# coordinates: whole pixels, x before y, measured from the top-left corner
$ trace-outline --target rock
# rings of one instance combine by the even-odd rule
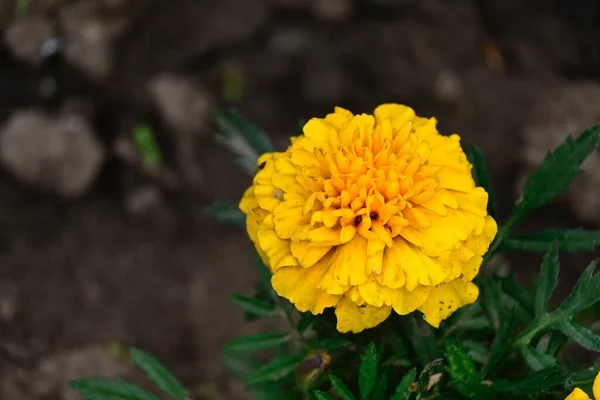
[[[6,44],[17,58],[32,64],[37,65],[44,59],[44,44],[54,36],[54,28],[52,24],[46,17],[39,15],[25,15],[27,16],[15,19],[6,30],[5,37]]]
[[[115,42],[119,35],[127,26],[124,18],[115,17],[109,18],[100,18],[102,3],[93,0],[82,0],[60,10],[59,18],[60,24],[65,36],[65,46],[64,50],[66,59],[75,66],[95,79],[102,79],[107,77],[112,71],[114,64],[114,56],[112,52]]]
[[[522,160],[525,165],[521,175],[519,191],[531,172],[540,165],[549,150],[553,150],[565,141],[568,135],[577,135],[593,125],[600,124],[600,85],[594,82],[567,84],[549,89],[547,93],[539,97],[540,101],[531,119],[531,123],[525,128],[524,135],[525,144],[522,155]],[[600,152],[596,151],[582,164],[582,172],[572,183],[570,191],[563,196],[571,205],[575,214],[587,221],[600,225],[600,162]]]
[[[115,357],[109,354],[104,347],[98,346],[75,350],[68,353],[61,353],[50,356],[40,361],[30,379],[30,389],[37,398],[50,395],[58,392],[63,400],[77,400],[81,399],[80,395],[67,385],[70,380],[88,377],[100,377],[108,379],[126,378],[126,374],[131,373],[131,368],[121,362]]]
[[[0,131],[0,162],[15,176],[31,186],[68,198],[77,197],[90,187],[99,171],[105,156],[104,148],[96,138],[91,127],[86,119],[76,114],[67,114],[57,117],[32,109],[15,112]]]
[[[193,186],[197,187],[202,184],[202,173],[197,152],[198,141],[207,131],[213,101],[209,93],[194,80],[181,76],[166,74],[156,76],[150,83],[149,88],[150,95],[156,108],[169,128],[176,146],[177,160],[188,182]]]

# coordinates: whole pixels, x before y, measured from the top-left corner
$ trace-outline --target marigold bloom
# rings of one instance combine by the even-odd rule
[[[576,387],[566,398],[565,400],[591,400],[589,396],[582,390]],[[600,371],[594,380],[593,387],[593,393],[595,400],[600,400]]]
[[[472,167],[461,148],[459,135],[441,136],[436,129],[437,120],[418,117],[410,107],[396,104],[378,106],[373,115],[355,115],[339,107],[323,119],[313,118],[304,125],[303,135],[291,138],[291,146],[284,152],[268,153],[259,157],[257,172],[252,185],[244,195],[239,207],[247,216],[247,230],[259,253],[273,273],[272,284],[277,294],[288,299],[302,312],[322,313],[325,308],[335,307],[339,332],[357,332],[376,326],[387,318],[392,310],[403,315],[419,310],[434,328],[458,308],[474,302],[478,296],[478,287],[471,282],[478,272],[482,259],[497,231],[497,224],[486,212],[488,195],[483,188],[475,186],[471,173]]]

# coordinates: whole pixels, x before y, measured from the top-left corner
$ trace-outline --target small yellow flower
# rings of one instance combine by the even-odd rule
[[[589,396],[582,390],[576,387],[566,398],[565,400],[591,400]],[[593,393],[595,400],[600,400],[600,371],[594,380],[593,387]]]
[[[302,312],[322,313],[326,307],[335,307],[339,332],[357,332],[376,326],[387,318],[393,310],[402,315],[420,310],[429,324],[436,327],[455,310],[478,299],[478,287],[471,282],[478,272],[482,259],[497,231],[497,224],[486,212],[488,195],[483,188],[475,186],[471,173],[472,167],[461,148],[459,135],[441,136],[436,129],[437,120],[418,117],[410,107],[396,104],[383,104],[371,115],[355,115],[339,107],[323,119],[313,118],[304,125],[303,135],[291,138],[291,146],[284,152],[263,154],[258,161],[257,172],[252,185],[244,195],[239,207],[247,216],[248,234],[265,263],[273,272],[272,285],[277,294],[288,299]]]

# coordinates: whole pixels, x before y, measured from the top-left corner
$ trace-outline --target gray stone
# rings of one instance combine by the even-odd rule
[[[44,54],[43,49],[46,42],[54,36],[54,28],[51,22],[43,16],[39,15],[28,15],[21,18],[15,19],[10,25],[6,31],[5,36],[5,42],[12,52],[16,57],[31,64],[38,65],[43,59]]]
[[[92,184],[104,160],[104,149],[95,136],[91,127],[85,118],[76,114],[68,114],[58,117],[52,116],[36,110],[24,110],[15,112],[0,131],[0,161],[13,175],[29,185],[68,198],[78,197]]]

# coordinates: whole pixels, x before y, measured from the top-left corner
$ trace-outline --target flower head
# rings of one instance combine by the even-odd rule
[[[402,315],[420,310],[428,323],[436,327],[455,310],[476,300],[479,289],[471,282],[478,272],[482,259],[497,231],[497,224],[486,212],[488,195],[483,188],[475,186],[471,173],[471,166],[461,148],[459,135],[441,136],[436,129],[436,120],[418,117],[411,108],[396,103],[378,106],[373,115],[355,115],[339,107],[323,119],[313,118],[304,126],[302,135],[292,138],[290,147],[284,152],[264,154],[259,158],[257,172],[252,185],[244,194],[240,207],[247,216],[247,230],[259,253],[273,273],[272,284],[275,291],[292,302],[302,312],[322,313],[325,308],[335,307],[339,332],[357,332],[376,326],[387,318],[393,310]]]
[[[585,392],[579,388],[575,388],[566,398],[565,400],[591,400],[589,396]],[[593,384],[593,395],[596,400],[600,400],[600,371],[596,377]]]

